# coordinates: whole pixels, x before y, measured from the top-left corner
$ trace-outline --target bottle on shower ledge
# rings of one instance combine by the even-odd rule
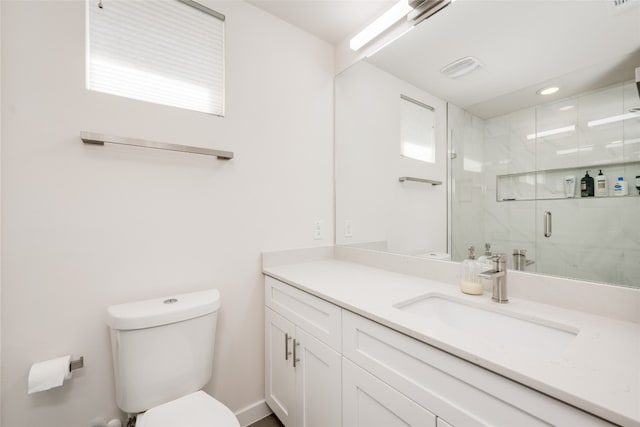
[[[607,179],[606,174],[605,176],[600,168],[599,173],[596,177],[595,190],[595,196],[598,197],[607,196],[609,195]]]
[[[588,171],[587,171],[585,176],[581,179],[581,197],[594,197],[594,179],[590,176]]]

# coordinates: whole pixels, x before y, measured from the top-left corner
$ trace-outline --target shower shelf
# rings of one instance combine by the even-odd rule
[[[497,175],[496,180],[496,202],[502,202],[548,200],[561,200],[594,199],[637,197],[639,192],[635,189],[635,177],[640,175],[640,160],[632,161],[586,165],[552,169]],[[607,175],[610,192],[618,176],[624,176],[629,185],[629,196],[615,196],[611,193],[607,196],[581,198],[579,189],[580,180],[587,169],[594,179],[600,169]],[[569,198],[565,196],[563,184],[566,175],[573,175],[576,180],[576,197]]]

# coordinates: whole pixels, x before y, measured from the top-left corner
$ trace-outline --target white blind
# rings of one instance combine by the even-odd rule
[[[224,16],[212,11],[208,13],[184,2],[175,0],[103,0],[101,9],[98,0],[87,0],[88,24],[87,85],[88,89],[120,96],[224,116]]]

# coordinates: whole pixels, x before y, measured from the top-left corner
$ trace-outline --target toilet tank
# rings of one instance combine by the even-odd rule
[[[153,407],[201,389],[211,379],[217,314],[220,304],[220,295],[216,289],[112,306],[107,308],[107,323],[110,329],[117,404],[120,409],[129,414],[142,412]]]

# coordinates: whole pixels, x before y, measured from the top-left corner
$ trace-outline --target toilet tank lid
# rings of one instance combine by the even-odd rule
[[[120,330],[127,330],[140,329],[178,322],[209,314],[218,310],[220,306],[220,295],[218,290],[213,289],[204,291],[183,294],[123,304],[108,306],[107,311],[107,325],[113,329]]]

